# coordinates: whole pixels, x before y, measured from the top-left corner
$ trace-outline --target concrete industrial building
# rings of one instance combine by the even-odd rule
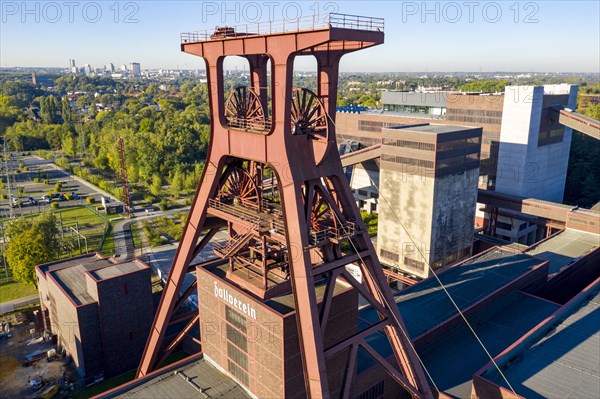
[[[574,109],[576,105],[577,86],[564,84],[541,86],[507,86],[504,93],[487,94],[444,92],[422,93],[398,92],[382,92],[383,113],[350,113],[338,112],[337,121],[339,142],[355,141],[366,147],[381,144],[382,131],[385,127],[429,123],[476,126],[482,128],[481,157],[479,187],[504,193],[561,203],[564,190],[572,130],[560,124],[551,109],[556,106]],[[544,230],[538,230],[536,225],[519,219],[520,214],[502,210],[492,216],[496,236],[508,242],[531,244],[543,238]],[[375,161],[371,160],[363,165],[354,165],[351,183],[362,209],[377,212],[381,202],[360,195],[359,189],[364,193],[376,192],[376,188],[365,186],[367,182],[379,183],[378,169]],[[490,215],[482,210],[485,206],[477,205],[477,223],[481,226],[488,225]]]
[[[429,265],[436,270],[470,256],[472,251],[480,156],[481,128],[470,128],[448,125],[421,124],[412,126],[383,128],[381,132],[382,140],[379,181],[379,202],[385,205],[379,207],[379,219],[377,241],[379,257],[387,264],[422,278],[428,277],[431,272]]]
[[[120,375],[135,368],[138,364],[151,323],[153,315],[150,268],[139,260],[134,260],[118,263],[114,259],[102,257],[98,254],[91,254],[35,266],[41,305],[45,317],[46,329],[56,335],[59,348],[71,356],[79,374],[87,384],[101,377],[109,378]]]

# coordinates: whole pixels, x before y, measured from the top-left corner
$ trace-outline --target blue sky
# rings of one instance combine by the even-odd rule
[[[69,58],[74,58],[79,66],[88,63],[96,67],[111,62],[117,65],[137,61],[145,68],[203,68],[201,60],[179,51],[179,33],[213,28],[217,25],[235,25],[260,20],[294,18],[299,14],[306,16],[331,11],[385,18],[385,44],[344,57],[341,67],[343,71],[449,71],[600,72],[600,10],[598,1],[464,1],[448,2],[394,1],[277,1],[226,2],[218,1],[89,1],[66,0],[29,2],[0,0],[0,63],[1,67],[20,66],[67,66]]]

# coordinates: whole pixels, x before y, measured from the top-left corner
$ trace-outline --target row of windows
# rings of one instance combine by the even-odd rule
[[[480,137],[472,137],[463,139],[446,142],[442,143],[438,143],[437,150],[440,151],[450,150],[480,143]]]
[[[480,116],[493,117],[502,118],[502,111],[483,110],[473,109],[458,109],[452,108],[447,110],[447,115],[465,115]]]
[[[363,120],[359,120],[358,123],[358,130],[360,131],[373,132],[381,132],[381,129],[385,127],[389,127],[395,124],[389,122],[373,121]]]
[[[433,169],[434,165],[433,161],[422,160],[418,159],[411,158],[398,156],[384,154],[381,156],[381,160],[384,161],[407,165],[417,166],[421,168]]]
[[[418,261],[414,259],[408,257],[404,257],[404,264],[407,266],[423,271],[425,268],[425,263],[421,261]]]
[[[380,249],[380,256],[382,256],[384,258],[397,262],[399,261],[399,254],[398,254],[394,252],[383,249]]]
[[[398,147],[409,148],[428,151],[433,151],[435,148],[434,144],[430,143],[426,143],[406,140],[383,138],[383,145],[389,145]]]
[[[230,307],[226,305],[226,321],[230,323],[239,330],[244,333],[248,332],[247,331],[246,323],[246,319],[244,315],[236,311]]]
[[[245,385],[248,386],[249,382],[248,373],[243,370],[236,364],[230,360],[228,360],[228,371],[239,381]]]
[[[490,124],[494,124],[498,125],[501,124],[501,118],[478,117],[462,116],[449,116],[447,119],[451,121],[468,122],[475,123]]]
[[[246,333],[247,329],[245,316],[235,310],[229,306],[226,306],[227,334],[228,371],[239,381],[248,387],[249,381],[248,372],[247,338]]]
[[[436,168],[437,170],[453,166],[466,164],[471,161],[479,161],[479,153],[470,153],[472,154],[460,155],[455,157],[439,160],[436,164]]]
[[[380,139],[376,138],[368,137],[362,137],[344,134],[338,134],[338,142],[340,142],[344,140],[351,140],[356,141],[366,146],[370,146],[374,145],[379,144],[381,143]]]

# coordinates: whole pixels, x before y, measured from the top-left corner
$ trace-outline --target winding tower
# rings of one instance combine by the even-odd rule
[[[211,136],[206,166],[189,214],[138,371],[139,378],[155,369],[203,318],[199,311],[175,314],[196,287],[192,286],[180,295],[186,273],[220,262],[227,264],[226,279],[260,302],[285,294],[292,295],[306,391],[310,398],[349,397],[359,350],[371,356],[414,398],[428,398],[432,395],[408,336],[342,169],[335,138],[335,118],[339,61],[344,54],[384,43],[383,19],[336,14],[288,21],[272,21],[238,27],[220,27],[213,31],[182,34],[181,51],[204,58],[206,65],[211,113]],[[335,284],[341,280],[378,310],[379,321],[325,347],[324,332],[336,328],[328,324]],[[226,95],[223,64],[226,55],[247,58],[250,67],[251,85],[236,88]],[[293,58],[311,54],[317,61],[317,91],[293,87]],[[219,259],[197,264],[193,261],[219,230],[227,228],[229,242],[213,247]],[[343,376],[338,387],[329,386],[327,359],[343,353],[345,357]],[[367,337],[380,333],[388,337],[396,362],[389,362],[368,344]],[[168,326],[187,320],[187,326],[172,340],[165,339]],[[359,265],[361,283],[346,267],[351,264]],[[319,304],[314,290],[317,283],[326,286]]]

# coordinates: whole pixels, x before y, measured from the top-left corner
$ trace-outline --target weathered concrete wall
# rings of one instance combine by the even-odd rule
[[[431,246],[432,254],[430,258],[432,263],[464,250],[468,248],[468,253],[463,254],[462,258],[470,256],[472,247],[477,197],[477,184],[479,173],[478,168],[436,179],[433,200],[432,237]],[[444,261],[441,266],[445,266]]]
[[[419,246],[419,250],[426,255],[430,251],[432,227],[431,222],[433,214],[434,179],[430,177],[382,169],[380,173],[380,194],[379,221],[377,241],[378,253],[384,263],[392,265],[396,264],[404,269],[404,256],[408,256],[422,262],[421,256],[414,246],[413,242]],[[411,273],[424,278],[428,276],[426,267],[422,270],[411,267],[405,269]],[[396,261],[382,254],[382,250],[392,252],[399,257]]]

